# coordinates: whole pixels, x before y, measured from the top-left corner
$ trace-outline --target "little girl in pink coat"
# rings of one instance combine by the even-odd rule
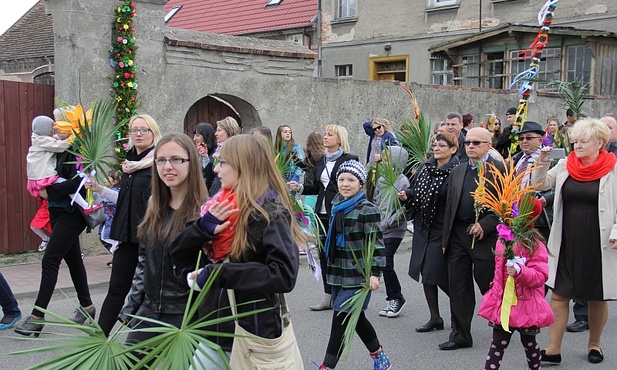
[[[515,256],[522,258],[515,268],[506,265],[507,260],[503,256],[505,248],[501,241],[497,241],[495,253],[495,268],[494,277],[489,290],[483,297],[478,314],[489,321],[489,325],[493,327],[493,339],[486,360],[485,369],[499,369],[504,352],[510,341],[512,333],[504,330],[501,325],[501,314],[502,300],[507,279],[510,274],[514,277],[517,300],[517,304],[511,307],[509,319],[509,329],[519,331],[521,339],[526,355],[528,368],[535,369],[540,367],[541,351],[534,337],[540,332],[540,328],[550,326],[554,320],[552,309],[546,299],[544,285],[548,278],[548,251],[539,233],[535,230],[530,236],[530,240],[525,243],[519,242],[514,247]],[[539,211],[534,210],[535,216],[541,211],[541,206]]]

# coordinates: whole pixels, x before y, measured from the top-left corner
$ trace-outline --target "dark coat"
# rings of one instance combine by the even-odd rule
[[[327,187],[325,189],[321,181],[321,175],[326,167],[326,161],[325,156],[321,156],[316,160],[314,169],[313,180],[310,184],[305,181],[302,193],[304,195],[317,195],[316,210],[318,213],[325,198],[326,214],[331,215],[332,201],[338,192],[336,174],[340,165],[347,160],[354,160],[359,161],[358,156],[349,153],[345,153],[337,159],[330,175],[330,180]]]
[[[146,168],[130,174],[123,173],[119,184],[119,191],[116,211],[112,224],[110,238],[122,242],[138,243],[137,232],[137,228],[145,215],[151,193],[152,168]],[[145,150],[138,157],[133,150],[127,154],[127,158],[137,161],[146,156],[154,147]]]
[[[207,316],[212,320],[231,315],[228,298],[227,289],[235,289],[235,296],[239,313],[264,308],[275,308],[258,314],[239,319],[239,324],[248,331],[259,336],[272,339],[282,335],[282,328],[279,293],[288,293],[295,287],[299,266],[299,251],[296,243],[291,234],[291,221],[290,216],[278,199],[267,198],[262,206],[271,218],[269,224],[261,213],[254,211],[254,217],[249,218],[248,229],[248,241],[255,249],[248,252],[248,256],[241,260],[231,259],[229,263],[219,264],[209,264],[204,267],[209,275],[215,268],[221,267],[212,288],[207,294],[199,310],[199,317]],[[192,222],[173,240],[171,255],[173,264],[180,266],[195,264],[204,243],[212,240],[214,236],[203,231],[197,222]],[[234,321],[227,321],[205,329],[225,333],[234,333]],[[233,339],[215,336],[207,338],[220,345],[226,351],[231,351]],[[177,269],[177,273],[184,279],[190,270]],[[256,301],[248,306],[239,304],[252,301]]]
[[[447,181],[446,180],[438,190],[438,197],[435,212],[435,216],[432,223],[428,228],[423,225],[421,219],[421,213],[411,210],[414,215],[414,233],[412,241],[412,256],[411,254],[408,273],[411,278],[424,284],[437,285],[448,285],[448,273],[447,260],[442,250],[442,239],[447,193]],[[406,194],[408,199],[407,204],[411,203],[411,198],[415,196],[414,189],[418,177],[422,172],[423,167],[430,163],[435,167],[436,163],[435,158],[431,158],[421,164],[411,182],[410,188],[406,189]],[[460,162],[457,156],[453,156],[450,162],[439,168],[444,169],[455,166]]]
[[[444,223],[442,245],[445,249],[447,254],[456,215],[463,188],[465,176],[468,171],[477,171],[470,169],[467,160],[454,168],[446,181],[448,189],[447,196],[447,204],[444,216]],[[483,210],[479,217],[479,223],[484,231],[484,235],[482,239],[475,242],[475,256],[487,261],[494,261],[494,256],[492,251],[495,247],[497,236],[496,227],[499,223],[499,218],[491,211]],[[503,163],[489,156],[486,163],[493,163],[501,172],[505,171]]]
[[[75,164],[66,163],[76,161],[76,156],[66,151],[56,155],[56,169],[58,176],[66,179],[67,181],[60,183],[53,184],[45,188],[51,208],[55,204],[62,204],[66,211],[69,212],[78,211],[74,206],[70,206],[70,194],[74,194],[82,180],[77,174],[77,170]],[[82,187],[80,194],[85,197],[87,191]]]
[[[380,149],[382,152],[386,146],[392,146],[394,145],[399,146],[400,144],[394,133],[390,131],[386,131],[381,138],[381,142]],[[371,143],[375,136],[375,132],[371,128],[372,121],[368,121],[363,123],[363,128],[366,134],[370,137],[368,146],[367,151],[366,163],[368,163],[370,158],[371,148]]]

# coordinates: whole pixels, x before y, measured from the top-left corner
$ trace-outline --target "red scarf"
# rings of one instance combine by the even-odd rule
[[[230,252],[231,246],[235,235],[238,213],[235,213],[226,220],[230,222],[230,226],[221,232],[210,242],[204,244],[204,250],[210,260],[214,262],[223,260],[226,255]],[[201,209],[201,215],[204,215],[214,203],[228,201],[232,204],[234,208],[237,208],[237,201],[235,192],[228,189],[223,189],[204,204]]]
[[[609,173],[615,166],[617,159],[612,153],[610,153],[605,150],[601,150],[596,160],[590,165],[584,166],[578,157],[572,151],[568,156],[566,164],[569,175],[573,177],[575,180],[583,182],[597,180]]]

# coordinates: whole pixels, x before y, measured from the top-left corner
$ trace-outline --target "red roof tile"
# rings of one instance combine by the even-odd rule
[[[165,25],[171,27],[222,34],[239,35],[270,31],[298,28],[311,25],[311,20],[317,13],[317,0],[284,0],[277,6],[265,7],[270,0],[170,0],[165,6],[166,14],[175,6],[183,5],[181,10]]]
[[[43,0],[40,0],[13,25],[4,33],[0,37],[0,60],[5,61],[9,60],[41,58],[45,57],[54,56],[54,43],[53,24],[51,15],[45,14],[45,5]]]

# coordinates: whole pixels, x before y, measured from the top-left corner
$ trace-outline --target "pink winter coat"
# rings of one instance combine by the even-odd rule
[[[515,285],[518,301],[517,305],[511,307],[509,326],[513,328],[548,327],[554,322],[553,311],[544,296],[544,285],[548,278],[548,255],[546,246],[541,242],[531,257],[529,250],[523,247],[515,246],[515,254],[520,257],[526,257],[526,262],[521,271],[515,278]],[[498,240],[496,246],[495,267],[494,278],[490,285],[490,288],[483,297],[478,314],[494,324],[501,324],[500,314],[504,288],[508,275],[506,264],[507,260],[500,256],[504,254],[505,246]]]

